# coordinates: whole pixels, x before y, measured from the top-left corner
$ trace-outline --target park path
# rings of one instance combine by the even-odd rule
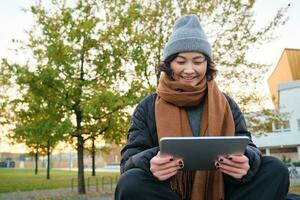
[[[59,189],[43,190],[28,191],[22,192],[0,193],[0,200],[113,200],[113,195],[111,191],[109,192],[101,192],[91,191],[86,193],[88,194],[84,195],[78,195],[74,190],[73,192],[71,188],[67,188],[63,189]]]

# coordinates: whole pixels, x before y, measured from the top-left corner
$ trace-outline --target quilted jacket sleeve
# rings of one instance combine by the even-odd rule
[[[143,100],[141,102],[136,108],[133,114],[130,127],[128,133],[127,143],[124,147],[121,152],[121,174],[128,170],[132,168],[139,168],[149,172],[150,168],[150,162],[151,158],[157,154],[158,150],[158,145],[156,135],[154,113],[154,95],[150,95]]]
[[[247,127],[245,119],[238,106],[234,101],[232,98],[225,94],[225,96],[227,99],[230,105],[232,112],[235,124],[235,135],[238,136],[248,136],[250,140],[249,144],[246,148],[245,154],[248,158],[249,160],[250,168],[248,172],[242,179],[238,180],[231,177],[227,175],[224,176],[225,180],[226,181],[230,181],[231,183],[238,184],[247,182],[251,181],[257,172],[260,166],[261,160],[262,155],[260,151],[252,141],[251,135],[249,131],[248,132]]]

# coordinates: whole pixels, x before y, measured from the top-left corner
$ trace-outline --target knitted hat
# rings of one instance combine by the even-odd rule
[[[163,58],[164,60],[175,53],[193,51],[200,52],[205,54],[211,58],[211,47],[203,30],[201,26],[197,16],[193,14],[189,14],[191,15],[186,15],[181,17],[176,21],[174,26],[173,31],[164,49],[164,53]]]

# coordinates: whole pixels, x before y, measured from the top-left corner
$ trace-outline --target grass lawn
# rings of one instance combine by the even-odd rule
[[[46,170],[40,169],[38,175],[34,175],[34,169],[7,169],[3,168],[5,169],[0,169],[0,193],[9,192],[26,191],[31,190],[46,189],[67,188],[71,188],[71,183],[72,178],[75,178],[74,183],[75,191],[77,188],[77,171],[51,170],[50,173],[50,180],[46,180]],[[96,177],[98,177],[98,185],[102,184],[102,179],[106,183],[110,183],[111,179],[115,184],[116,177],[120,174],[116,172],[96,172]],[[87,178],[92,176],[90,171],[85,173],[86,183],[87,185]],[[95,179],[91,177],[90,185],[95,185]],[[104,179],[100,178],[104,176],[106,177]],[[108,177],[107,176],[113,177],[112,179]]]
[[[39,175],[34,175],[34,169],[6,169],[0,168],[0,193],[8,192],[27,191],[31,190],[48,189],[67,188],[71,188],[71,182],[72,178],[75,178],[74,182],[74,186],[75,192],[77,189],[77,171],[51,170],[50,175],[50,180],[46,180],[46,169],[39,170]],[[100,188],[103,180],[105,183],[110,183],[111,179],[115,183],[117,175],[118,177],[120,173],[114,172],[96,172],[96,177],[98,177],[98,183]],[[290,192],[300,195],[300,185],[295,186],[290,186]],[[89,172],[85,172],[86,184],[87,186],[87,178],[92,176],[90,170]],[[95,185],[95,179],[91,177],[90,181],[90,185]],[[105,177],[104,179],[101,178]]]
[[[297,186],[291,186],[289,192],[300,195],[300,185],[295,185]]]

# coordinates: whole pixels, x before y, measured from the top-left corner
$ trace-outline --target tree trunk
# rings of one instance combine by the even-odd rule
[[[80,194],[84,194],[86,193],[85,188],[84,169],[84,139],[82,135],[82,129],[81,125],[82,119],[82,113],[80,107],[80,100],[77,100],[76,104],[75,105],[76,123],[77,123],[76,127],[77,137],[77,148],[78,166],[78,193]]]
[[[81,194],[85,194],[86,192],[85,188],[84,169],[84,139],[82,133],[82,128],[81,124],[83,116],[81,108],[82,89],[84,80],[84,71],[83,67],[85,59],[84,52],[85,54],[84,50],[81,55],[80,73],[80,77],[79,78],[80,82],[77,89],[78,89],[79,94],[76,101],[75,102],[75,106],[76,124],[77,140],[78,140],[77,144],[78,164],[78,193]]]
[[[39,174],[38,173],[38,146],[36,147],[35,160],[35,175]]]
[[[77,148],[78,158],[78,193],[80,194],[84,194],[86,193],[85,188],[84,169],[83,153],[84,149],[84,141],[82,136],[80,135],[76,138],[78,138]]]
[[[91,151],[92,157],[92,176],[96,176],[95,167],[95,156],[96,152],[95,147],[95,139],[96,138],[92,137],[92,153]]]
[[[48,140],[47,143],[47,179],[50,179],[50,140]]]

